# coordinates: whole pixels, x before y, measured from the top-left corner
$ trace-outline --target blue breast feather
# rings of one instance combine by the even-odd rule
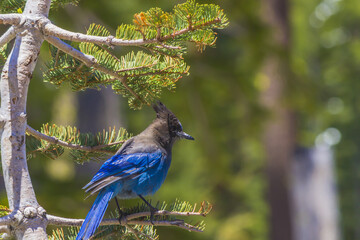
[[[156,150],[155,152],[135,153],[124,155],[116,155],[107,160],[89,183],[84,188],[92,194],[100,190],[109,185],[116,185],[116,194],[121,198],[133,198],[138,196],[136,195],[146,195],[155,193],[160,188],[166,177],[171,161],[170,157],[165,153],[160,150]]]

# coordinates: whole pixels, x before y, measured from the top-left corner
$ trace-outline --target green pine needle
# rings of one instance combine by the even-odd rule
[[[87,151],[71,148],[69,148],[70,154],[75,161],[82,162],[89,160],[101,160],[116,152],[123,142],[131,137],[124,128],[117,131],[115,128],[111,128],[107,131],[103,130],[95,135],[90,133],[80,133],[76,127],[51,125],[49,124],[44,124],[41,129],[40,132],[48,136],[50,136],[62,141],[76,145],[93,147],[96,146],[111,145],[93,151]],[[27,147],[28,159],[29,159],[40,153],[52,159],[54,159],[62,155],[66,147],[56,144],[50,143],[44,140],[39,140],[32,137],[28,137],[27,142]],[[113,143],[119,143],[113,145]]]
[[[0,47],[0,69],[3,69],[3,67],[7,59],[9,50],[8,48],[8,44],[3,45],[5,46]]]
[[[10,209],[5,206],[1,205],[0,206],[0,217],[2,217],[7,215],[12,211]]]
[[[215,47],[216,37],[215,29],[222,29],[228,25],[228,20],[222,9],[218,6],[213,4],[199,4],[192,0],[186,2],[175,6],[172,12],[166,12],[159,8],[152,8],[145,12],[141,12],[134,15],[133,24],[121,24],[116,31],[115,38],[129,41],[144,40],[149,42],[140,46],[146,51],[131,51],[123,56],[117,56],[109,46],[90,43],[80,43],[79,48],[83,53],[94,57],[97,63],[115,73],[118,77],[104,73],[94,68],[90,68],[53,48],[51,52],[53,58],[47,65],[48,70],[44,72],[44,80],[59,86],[65,82],[69,82],[73,90],[78,91],[88,88],[94,88],[99,89],[99,85],[111,85],[114,91],[128,99],[129,106],[136,109],[140,108],[145,104],[150,105],[155,99],[159,98],[163,89],[175,90],[177,80],[189,74],[189,68],[182,57],[187,50],[187,42],[194,43],[201,52],[208,46]],[[112,34],[103,26],[91,23],[86,34],[94,36],[108,37]]]

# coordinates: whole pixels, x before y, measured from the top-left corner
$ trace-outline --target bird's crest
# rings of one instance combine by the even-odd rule
[[[171,136],[175,136],[176,134],[176,132],[178,132],[182,131],[182,126],[180,122],[174,114],[168,109],[167,109],[165,105],[159,101],[157,101],[157,103],[153,105],[153,107],[157,115],[157,119],[159,119],[163,121],[166,121],[167,124],[166,125]]]
[[[169,116],[177,118],[176,117],[169,109],[167,109],[165,105],[159,101],[157,101],[154,105],[153,103],[153,108],[155,111],[157,115],[157,119],[158,118],[166,119],[170,117]]]

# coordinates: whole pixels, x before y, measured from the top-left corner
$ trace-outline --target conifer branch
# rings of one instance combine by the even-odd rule
[[[143,103],[148,104],[142,100],[126,83],[126,79],[120,76],[115,72],[97,63],[96,59],[93,56],[87,55],[67,44],[59,39],[59,38],[51,36],[45,36],[45,40],[59,49],[73,57],[85,63],[86,66],[94,68],[119,80],[128,91],[135,97]]]
[[[190,224],[186,223],[182,220],[162,220],[158,221],[140,220],[132,220],[128,222],[127,223],[127,224],[134,225],[145,225],[164,226],[175,226],[185,230],[196,232],[204,232],[196,227]],[[111,221],[117,221],[118,225],[119,223],[118,219],[114,219]],[[105,222],[106,224],[106,219]]]
[[[184,73],[175,72],[171,71],[162,70],[158,71],[151,72],[136,74],[128,75],[128,77],[137,77],[142,76],[157,75],[175,74],[185,74],[188,72]]]
[[[158,50],[156,50],[160,48],[159,46],[155,46],[155,48],[148,47],[142,46],[140,46],[140,48],[148,50],[150,53],[154,55],[159,54],[167,56],[172,58],[183,59],[183,57],[179,54],[180,55],[174,54],[176,55],[169,54],[165,52]],[[175,50],[180,50],[181,48],[180,49],[176,49],[176,47],[173,47],[173,49],[166,47],[166,49]],[[161,46],[163,46],[162,44]]]
[[[92,146],[86,146],[69,143],[61,140],[54,137],[49,136],[38,131],[34,129],[27,125],[26,132],[31,135],[38,139],[46,141],[50,143],[59,145],[67,148],[85,151],[90,152],[99,152],[114,153],[111,151],[103,150],[103,148],[123,143],[124,141],[120,141],[104,145]]]
[[[156,46],[156,48],[164,48],[172,50],[181,50],[181,47],[177,46],[165,45],[167,44],[160,43],[159,45],[161,46]]]
[[[125,40],[116,38],[113,36],[101,36],[87,35],[82,33],[78,33],[66,30],[59,27],[55,25],[50,22],[46,22],[43,26],[43,31],[46,35],[56,37],[65,40],[73,41],[78,42],[86,42],[96,44],[106,45],[111,47],[114,46],[137,46],[142,45],[153,44],[157,43],[165,48],[178,49],[178,47],[169,46],[162,43],[164,41],[169,40],[186,33],[200,29],[213,24],[220,23],[221,19],[218,18],[211,21],[205,22],[200,24],[190,25],[186,28],[176,31],[173,33],[166,35],[162,37],[159,35],[152,39],[145,39]]]
[[[200,29],[204,27],[209,26],[216,23],[220,23],[221,21],[221,19],[218,19],[218,18],[211,21],[200,24],[193,26],[194,25],[189,25],[189,27],[182,29],[173,33],[160,38],[159,40],[160,42],[175,38],[176,37],[182,35],[191,31],[194,31]]]
[[[146,220],[133,220],[134,218],[133,214],[122,217],[121,224],[117,218],[109,219],[104,219],[100,224],[100,226],[119,225],[124,225],[122,226],[131,225],[143,225],[166,226],[175,226],[189,231],[202,232],[202,230],[197,228],[197,227],[184,222],[185,221],[177,219],[173,220],[157,220],[159,221],[153,220],[154,221]],[[85,219],[75,219],[60,217],[52,215],[47,214],[48,223],[49,225],[64,226],[81,226],[84,220]],[[142,216],[150,216],[151,212],[143,212],[141,213],[136,213],[137,217],[141,215]],[[191,215],[199,216],[199,214],[195,214],[191,212],[184,212],[183,216],[193,216]],[[174,212],[168,212],[165,214],[161,214],[164,216],[177,216],[177,213],[171,214]],[[153,215],[158,215],[156,211]]]
[[[17,32],[13,26],[11,26],[0,38],[0,48],[4,45],[11,41],[12,39],[16,37],[16,34]]]
[[[158,63],[156,62],[154,63],[143,66],[136,67],[124,69],[122,69],[115,72],[119,73],[124,72],[128,72],[136,70],[144,69],[145,68],[149,68],[154,66]],[[113,82],[116,79],[112,79]]]
[[[121,219],[114,217],[107,219],[103,220],[99,225],[105,226],[122,225],[120,226],[135,225],[143,225],[166,226],[174,226],[190,231],[202,232],[203,228],[202,224],[191,225],[187,223],[182,219],[174,219],[174,217],[179,216],[183,217],[194,216],[200,216],[205,217],[212,210],[212,205],[207,202],[203,201],[198,209],[196,204],[192,206],[187,202],[179,202],[178,200],[169,208],[173,210],[165,210],[166,204],[164,203],[160,208],[164,210],[159,210],[153,213],[156,218],[152,221],[147,218],[151,216],[151,212],[146,210],[139,210],[142,208],[147,206],[143,206],[137,209],[141,212],[137,212],[136,208],[130,210],[135,212],[122,215]],[[84,220],[82,219],[73,219],[60,217],[51,215],[46,215],[50,225],[65,226],[81,226]]]
[[[12,13],[14,14],[0,14],[0,24],[7,24],[16,25],[20,24],[22,18],[22,14],[16,14]]]
[[[154,211],[154,215],[159,216],[201,216],[205,217],[209,212],[211,209],[209,211],[205,212],[196,211],[186,212],[171,211],[163,210],[159,210],[155,212]],[[134,213],[127,216],[126,219],[130,220],[138,218],[143,217],[151,216],[151,212],[140,212],[138,213]]]

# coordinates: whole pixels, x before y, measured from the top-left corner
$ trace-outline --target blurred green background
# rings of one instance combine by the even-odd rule
[[[215,206],[212,212],[205,220],[207,225],[205,233],[193,233],[171,228],[158,228],[161,239],[181,239],[262,240],[269,239],[269,207],[267,199],[266,154],[263,147],[262,140],[265,124],[271,113],[262,106],[260,98],[266,87],[266,77],[264,71],[265,60],[270,56],[274,55],[286,58],[286,87],[283,93],[283,100],[288,108],[295,112],[296,120],[295,129],[297,146],[312,147],[326,129],[332,128],[338,130],[342,139],[333,148],[335,153],[341,234],[343,239],[360,239],[360,191],[359,187],[360,169],[359,162],[360,98],[358,92],[360,88],[360,5],[357,0],[308,0],[272,1],[282,7],[281,2],[286,2],[290,40],[288,46],[280,48],[274,44],[277,34],[267,20],[268,13],[263,1],[224,0],[220,1],[198,1],[202,3],[214,3],[220,5],[228,16],[230,23],[228,28],[218,32],[217,48],[207,48],[203,54],[191,48],[185,59],[191,67],[189,76],[181,79],[175,92],[164,92],[161,99],[180,119],[185,131],[195,137],[195,142],[181,141],[174,148],[172,165],[165,183],[153,197],[153,201],[173,201],[177,198],[195,203],[207,200]],[[36,75],[30,84],[28,104],[28,124],[37,129],[45,122],[77,125],[81,131],[96,131],[109,126],[125,127],[130,132],[136,134],[143,130],[156,115],[148,106],[137,112],[127,108],[126,100],[107,89],[73,93],[68,86],[57,89],[48,83],[42,83],[41,70],[44,62],[39,62]],[[89,181],[102,163],[87,163],[79,166],[67,159],[65,154],[61,159],[53,160],[36,158],[29,161],[29,166],[39,203],[51,214],[78,218],[84,218],[94,199],[84,200],[85,194],[81,188]],[[169,11],[173,6],[182,1],[108,0],[104,1],[88,0],[81,1],[79,7],[69,6],[53,13],[50,17],[55,24],[70,30],[84,32],[91,22],[103,24],[114,32],[119,23],[131,23],[135,13],[157,6]],[[50,50],[44,44],[42,56],[46,59]],[[1,203],[6,203],[5,191],[0,189]],[[137,204],[135,200],[121,202],[126,206]],[[122,48],[119,53],[128,51]]]

